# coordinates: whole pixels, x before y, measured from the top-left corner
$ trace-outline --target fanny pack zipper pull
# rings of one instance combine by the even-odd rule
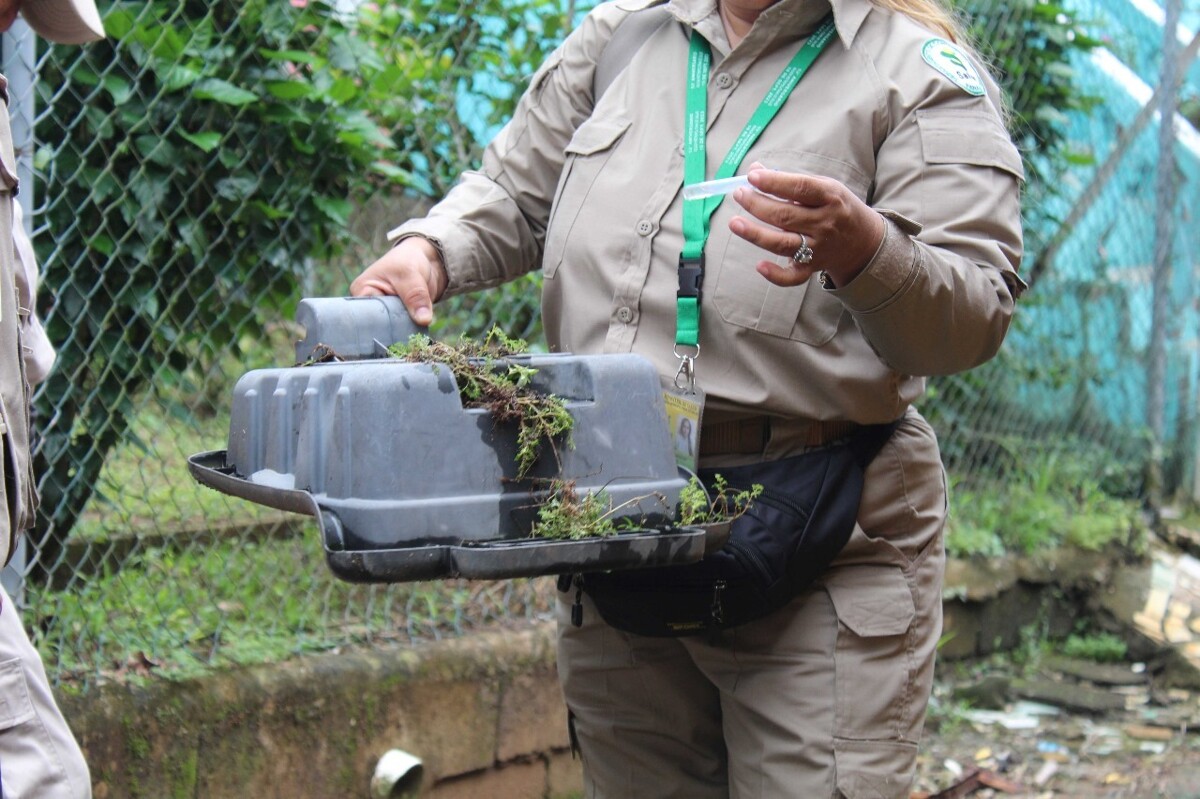
[[[583,617],[582,594],[583,590],[582,583],[582,578],[577,576],[574,581],[576,588],[575,599],[571,609],[571,621],[573,626],[577,627],[581,627],[583,622]]]
[[[717,580],[714,584],[713,601],[711,611],[711,616],[715,626],[721,626],[724,620],[724,616],[722,600],[722,595],[727,583],[723,580]]]

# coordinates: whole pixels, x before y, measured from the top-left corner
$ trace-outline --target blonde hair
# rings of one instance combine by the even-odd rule
[[[871,0],[874,4],[880,7],[906,16],[924,27],[941,34],[952,42],[974,49],[964,26],[956,16],[938,0]]]

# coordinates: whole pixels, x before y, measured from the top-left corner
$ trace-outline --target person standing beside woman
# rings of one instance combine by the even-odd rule
[[[34,307],[37,271],[15,199],[19,186],[8,108],[8,81],[0,74],[0,97],[6,106],[0,114],[0,434],[0,462],[5,470],[0,486],[5,511],[0,516],[0,566],[7,565],[22,531],[32,525],[37,501],[30,449],[30,381],[43,378],[55,355],[37,320]],[[41,658],[31,643],[10,597],[0,588],[0,799],[89,799],[92,795],[89,771],[83,755],[54,698]],[[37,34],[57,43],[79,44],[104,38],[103,22],[92,0],[0,0],[0,31],[8,31],[19,13]]]
[[[776,798],[908,796],[940,638],[946,487],[935,433],[915,408],[929,376],[969,370],[996,355],[1021,293],[1020,158],[1005,128],[1001,94],[950,13],[934,0],[623,0],[599,5],[537,71],[509,123],[486,149],[481,169],[469,172],[425,218],[408,221],[389,234],[395,246],[353,280],[351,294],[397,294],[419,324],[432,321],[434,301],[542,269],[544,328],[551,350],[581,353],[636,352],[656,364],[666,383],[681,376],[705,398],[698,436],[701,468],[770,464],[832,445],[867,425],[897,425],[867,468],[855,528],[832,562],[782,609],[715,634],[651,638],[607,625],[584,590],[582,617],[572,619],[570,595],[559,596],[559,670],[590,797]],[[661,16],[612,83],[597,91],[595,69],[622,26],[648,13]],[[684,201],[681,187],[738,174],[749,181],[730,196]]]

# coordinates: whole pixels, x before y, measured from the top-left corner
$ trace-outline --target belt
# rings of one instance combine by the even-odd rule
[[[799,432],[798,440],[804,447],[820,447],[849,436],[861,427],[857,423],[839,420],[830,421],[778,419],[765,416],[757,416],[748,418],[701,424],[699,455],[704,456],[735,454],[753,454],[763,452],[771,436],[772,424]]]

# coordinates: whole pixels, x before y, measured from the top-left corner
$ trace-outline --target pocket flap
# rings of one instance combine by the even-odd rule
[[[1024,171],[1020,156],[998,119],[988,112],[956,109],[918,112],[918,122],[925,161],[931,164],[968,164],[998,168],[1008,172],[1024,181]]]
[[[577,155],[589,155],[607,149],[620,139],[631,123],[630,119],[618,116],[617,117],[591,118],[578,128],[565,149],[567,153]]]
[[[0,732],[12,729],[33,719],[34,713],[25,678],[23,663],[19,657],[0,663]]]
[[[882,565],[856,565],[830,569],[822,581],[831,598],[839,621],[860,637],[877,637],[903,634],[910,626],[915,616],[915,606],[911,591],[902,571],[898,566]]]

